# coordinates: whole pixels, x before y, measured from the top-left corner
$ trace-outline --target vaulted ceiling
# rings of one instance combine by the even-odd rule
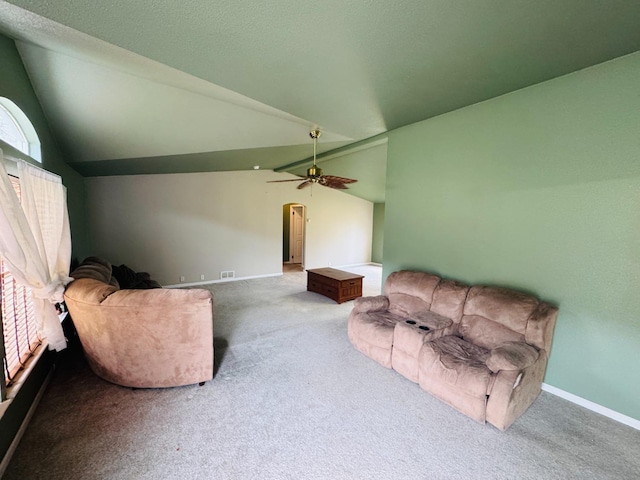
[[[385,132],[640,50],[640,3],[636,0],[508,0],[377,0],[308,2],[281,0],[271,2],[192,0],[114,0],[97,2],[85,0],[12,0],[0,3],[0,32],[14,38],[49,122],[69,163],[84,176],[229,170],[259,168],[292,171],[311,156],[312,145],[307,133],[313,126],[322,128],[319,152],[330,152],[324,172],[363,179],[351,191],[378,202],[381,196],[364,190],[379,189],[386,160]],[[357,147],[347,155],[350,143]]]

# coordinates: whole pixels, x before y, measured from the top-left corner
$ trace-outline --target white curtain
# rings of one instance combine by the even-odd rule
[[[17,197],[6,172],[2,150],[0,152],[0,252],[9,270],[18,283],[31,287],[40,333],[48,344],[50,349],[61,350],[66,347],[66,342],[55,307],[55,303],[63,302],[64,286],[72,279],[68,277],[71,251],[71,240],[66,199],[66,190],[59,176],[47,172],[22,161],[18,161],[18,175],[20,179],[22,206]]]

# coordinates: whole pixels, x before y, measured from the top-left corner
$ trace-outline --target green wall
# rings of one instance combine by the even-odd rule
[[[23,65],[13,40],[0,35],[0,96],[8,98],[20,107],[30,119],[38,134],[42,148],[42,167],[62,176],[63,182],[67,188],[69,210],[74,252],[74,256],[84,257],[88,252],[87,233],[84,227],[85,223],[84,200],[85,194],[83,177],[65,164],[51,132]],[[0,418],[0,460],[4,456],[26,415],[45,377],[52,367],[55,355],[47,352],[40,360],[5,413]]]
[[[85,201],[85,190],[83,177],[66,164],[54,138],[29,79],[13,40],[0,35],[0,64],[2,68],[0,74],[0,95],[11,100],[22,109],[29,118],[37,131],[42,147],[42,167],[61,176],[64,184],[67,188],[69,214],[72,237],[74,256],[81,258],[89,254],[88,233],[85,228],[86,220],[84,207]]]
[[[0,462],[4,458],[30,409],[36,396],[37,396],[48,376],[52,371],[52,366],[56,358],[56,352],[46,350],[33,368],[28,378],[24,382],[4,413],[0,418]]]
[[[385,203],[375,203],[373,211],[373,223],[372,246],[372,253],[371,260],[372,262],[382,264],[383,262],[384,227],[385,209]]]
[[[640,294],[640,155],[640,52],[391,132],[388,151],[384,261],[384,275],[401,268],[423,269],[471,283],[495,284],[521,289],[560,306],[546,383],[636,419],[640,419]]]

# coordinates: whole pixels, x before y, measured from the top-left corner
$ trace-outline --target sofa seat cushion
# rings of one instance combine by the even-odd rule
[[[370,344],[378,347],[391,348],[393,341],[393,334],[395,326],[402,318],[387,311],[373,311],[375,312],[359,313],[353,317],[351,324],[351,329],[356,336]]]
[[[502,370],[522,370],[534,364],[539,355],[539,351],[534,347],[525,343],[519,342],[507,342],[491,350],[490,354],[486,362],[487,367],[494,372]]]
[[[488,394],[494,378],[494,374],[486,365],[486,360],[490,354],[489,350],[470,343],[456,336],[449,335],[425,343],[420,352],[419,362],[420,366],[420,375],[427,375],[431,377],[431,381],[444,383],[455,386],[469,395],[475,397],[482,397]]]
[[[349,338],[354,347],[362,353],[374,360],[386,368],[392,368],[392,363],[391,359],[394,336],[394,328],[397,323],[403,319],[386,311],[375,311],[373,312],[353,312],[349,315],[347,332]]]

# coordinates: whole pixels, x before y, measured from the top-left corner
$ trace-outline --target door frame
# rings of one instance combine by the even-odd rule
[[[294,250],[295,240],[294,222],[290,219],[296,214],[293,212],[298,212],[301,218],[301,223],[302,231],[301,238],[302,236],[301,258],[299,264],[300,263],[304,269],[305,260],[306,240],[306,206],[302,204],[293,203],[295,204],[289,204],[289,257],[286,263],[298,263],[292,261],[292,254]]]

